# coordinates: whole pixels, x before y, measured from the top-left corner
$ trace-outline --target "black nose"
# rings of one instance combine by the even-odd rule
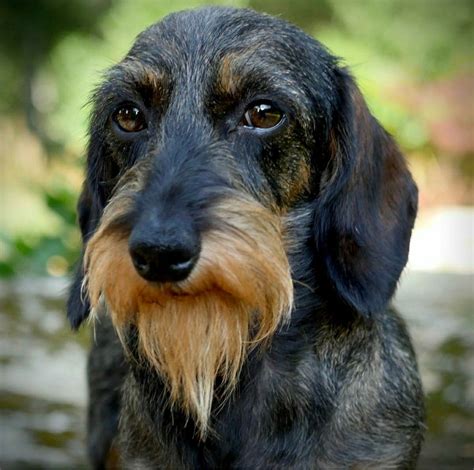
[[[194,233],[180,231],[182,232],[178,233],[174,230],[134,230],[131,235],[129,242],[129,251],[136,270],[140,276],[149,281],[160,282],[177,282],[186,279],[191,272],[199,257],[200,247],[199,240]]]

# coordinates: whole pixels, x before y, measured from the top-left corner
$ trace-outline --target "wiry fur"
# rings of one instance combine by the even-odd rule
[[[68,316],[75,329],[93,311],[95,333],[88,369],[90,395],[88,430],[89,456],[95,468],[120,465],[124,468],[245,469],[414,468],[423,437],[423,397],[415,357],[405,325],[389,304],[408,255],[409,242],[417,208],[417,190],[397,145],[370,113],[350,74],[321,44],[285,22],[250,10],[206,8],[171,15],[142,33],[127,56],[107,73],[104,81],[94,94],[86,177],[78,208],[84,247],[68,300]],[[187,278],[178,282],[146,280],[132,264],[131,251],[137,238],[154,247],[180,242],[186,236],[200,256]],[[267,131],[242,125],[245,111],[261,101],[275,105],[285,115],[280,125]],[[122,133],[113,122],[114,113],[128,102],[140,109],[147,127],[136,133]]]

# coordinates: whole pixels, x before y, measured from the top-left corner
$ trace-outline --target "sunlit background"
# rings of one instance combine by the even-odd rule
[[[202,5],[200,0],[177,0],[172,3],[155,0],[0,0],[0,311],[2,318],[0,464],[2,468],[79,468],[84,464],[85,353],[90,336],[86,328],[79,336],[70,333],[64,319],[63,304],[66,279],[80,249],[80,237],[75,222],[75,203],[82,180],[90,94],[105,69],[124,56],[138,32],[170,12]],[[420,189],[420,212],[413,238],[409,267],[403,276],[396,303],[408,322],[418,355],[427,397],[429,431],[419,468],[472,468],[474,461],[474,386],[473,241],[474,67],[472,50],[474,35],[474,2],[470,0],[242,0],[205,3],[250,7],[286,18],[320,40],[352,69],[373,113],[396,138],[405,152]]]

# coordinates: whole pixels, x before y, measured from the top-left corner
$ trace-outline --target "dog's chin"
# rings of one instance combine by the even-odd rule
[[[250,336],[255,317],[252,307],[219,289],[214,289],[195,294],[160,296],[155,303],[148,297],[138,299],[138,310],[135,321],[138,330],[140,351],[164,379],[169,389],[171,400],[194,417],[199,426],[201,435],[205,435],[209,427],[209,419],[214,393],[218,393],[225,398],[236,383],[244,358],[251,345]],[[215,381],[218,376],[222,385],[220,390],[215,391]]]

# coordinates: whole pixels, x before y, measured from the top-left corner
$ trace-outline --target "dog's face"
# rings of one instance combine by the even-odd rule
[[[311,272],[299,276],[316,279],[318,290],[334,309],[347,309],[362,315],[374,315],[386,307],[407,258],[409,239],[416,210],[416,188],[394,143],[369,113],[352,79],[320,44],[282,21],[247,10],[215,8],[174,14],[142,33],[127,56],[111,70],[95,95],[90,135],[87,178],[79,205],[80,221],[85,246],[84,258],[71,291],[68,316],[75,327],[103,300],[121,336],[131,324],[138,332],[140,353],[162,374],[174,398],[206,428],[217,375],[229,389],[235,382],[247,349],[271,336],[291,313],[296,270],[288,256],[290,241],[296,237],[300,247],[311,253]],[[295,230],[295,213],[304,208],[307,231]]]

